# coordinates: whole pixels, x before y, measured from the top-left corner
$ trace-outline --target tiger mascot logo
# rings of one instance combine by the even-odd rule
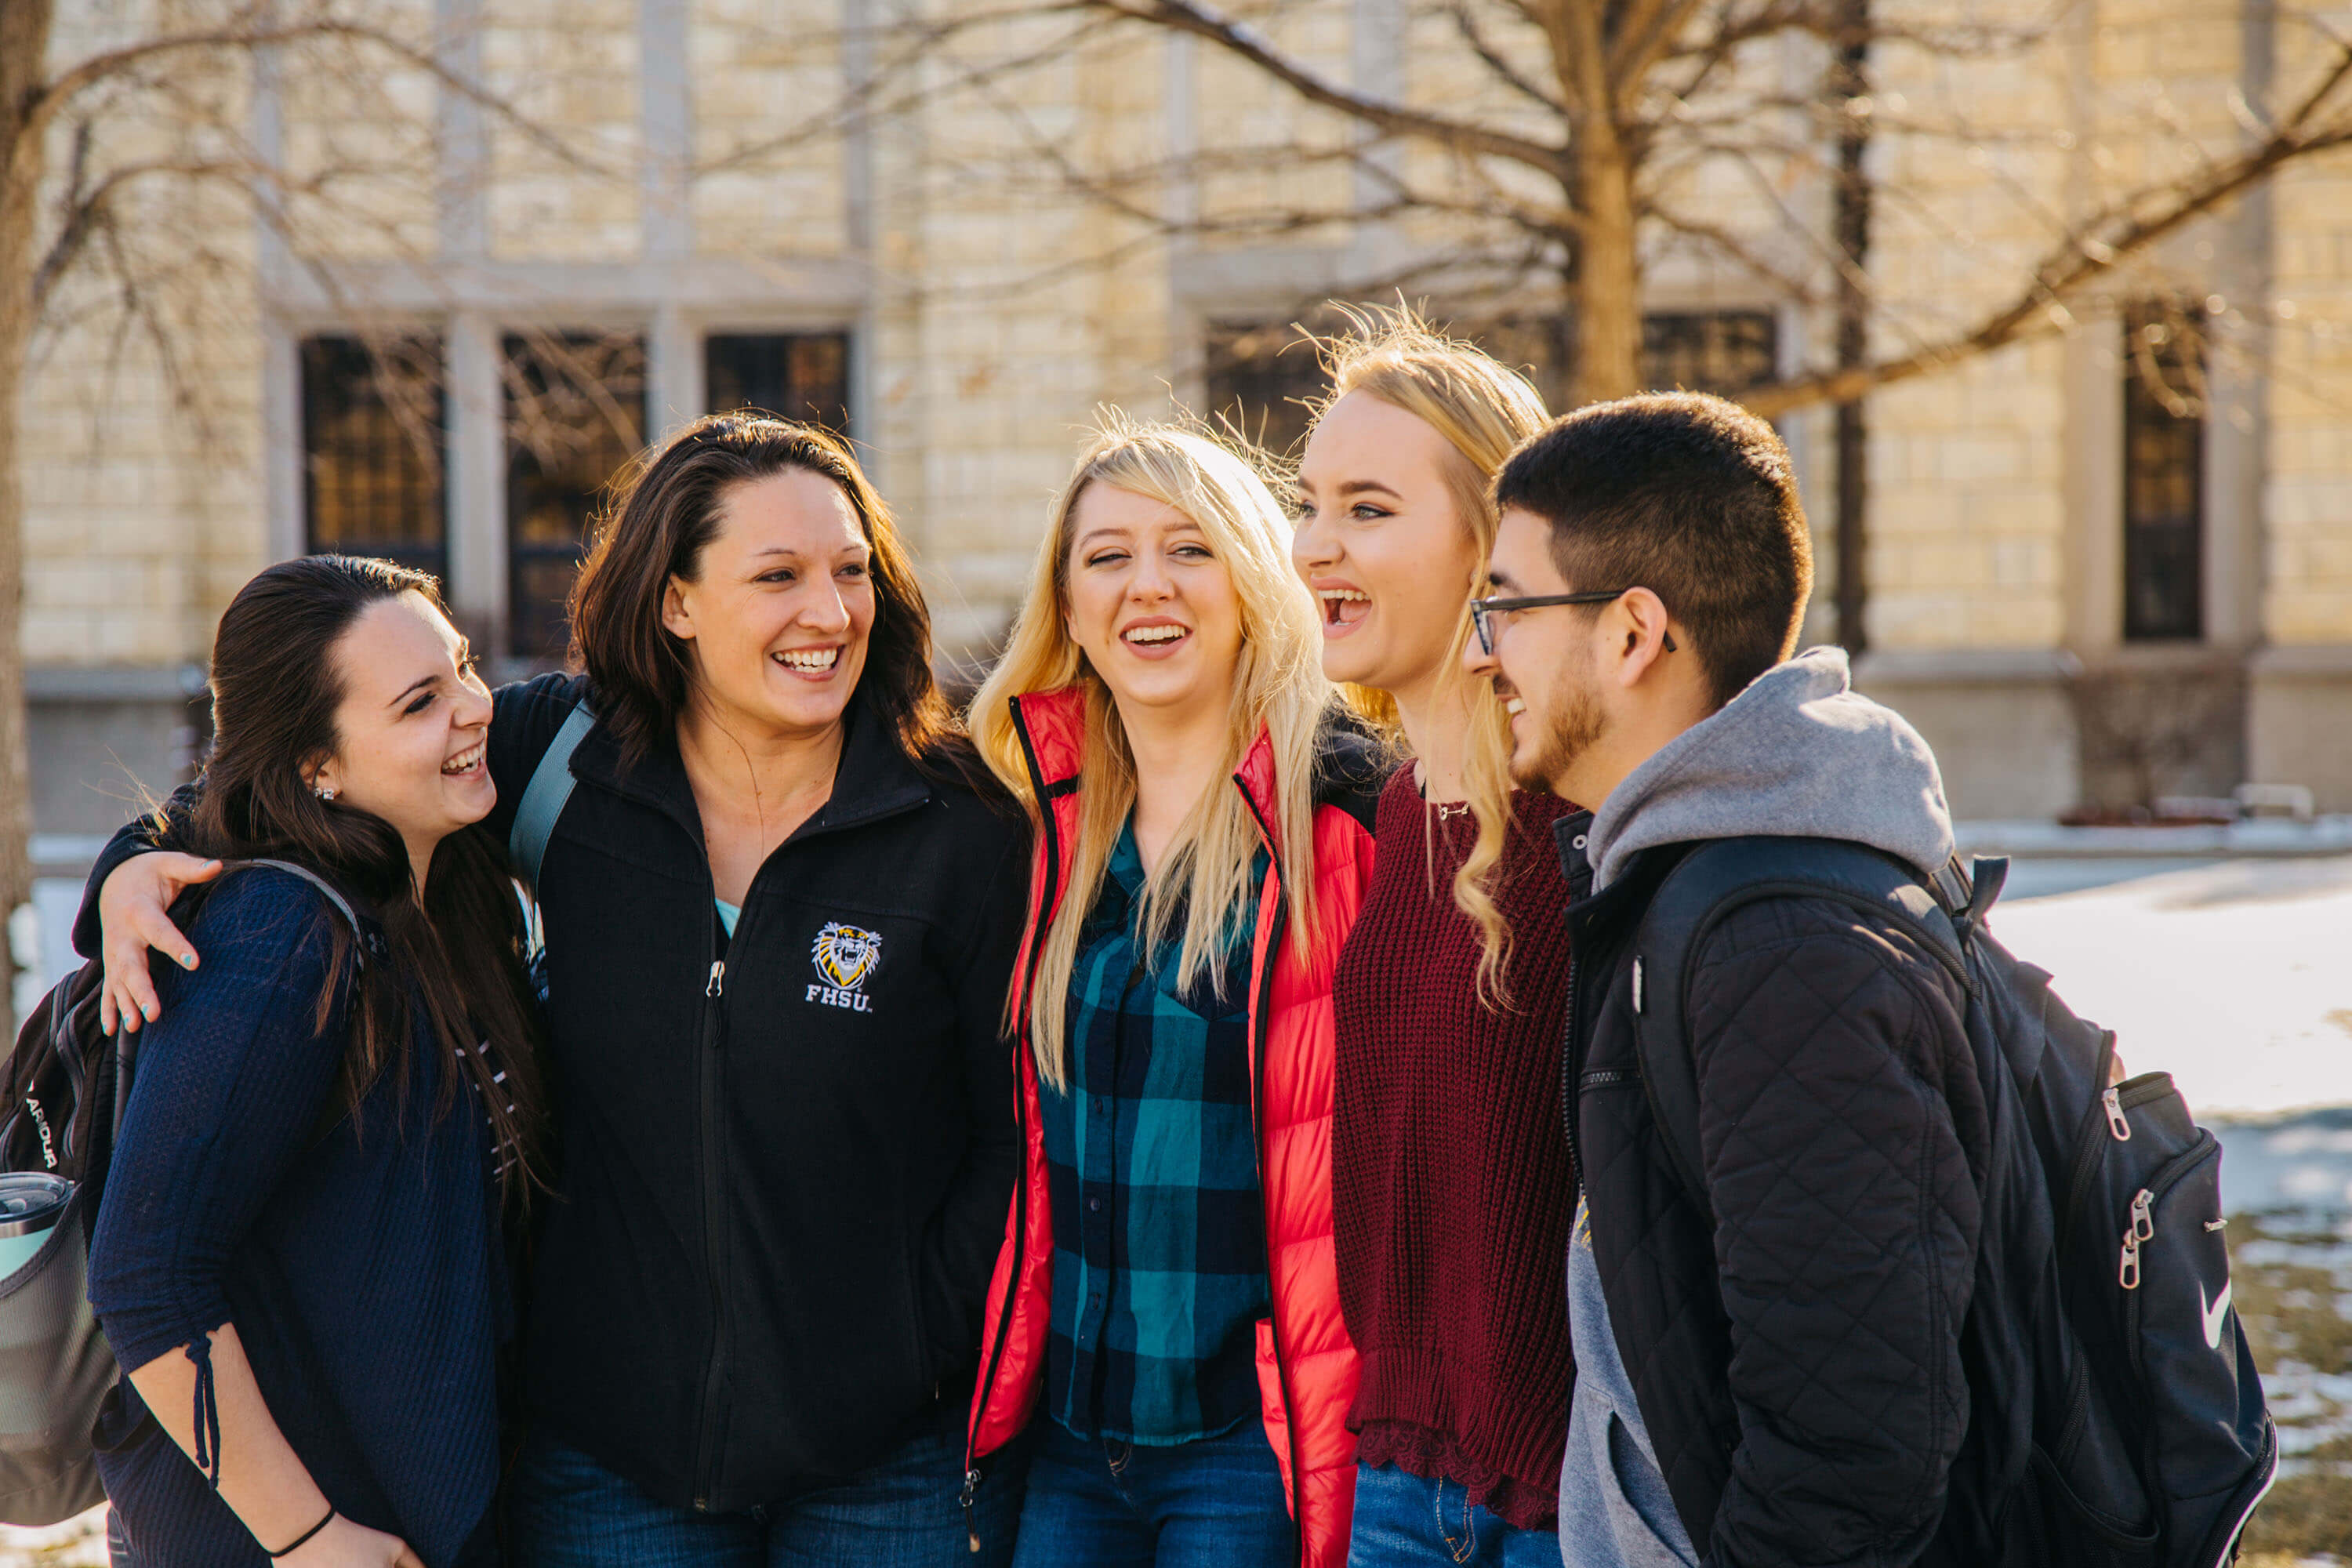
[[[823,982],[807,986],[806,1001],[864,1012],[870,1011],[870,998],[859,988],[879,962],[883,939],[878,933],[837,921],[828,921],[819,931],[813,945],[812,961]]]

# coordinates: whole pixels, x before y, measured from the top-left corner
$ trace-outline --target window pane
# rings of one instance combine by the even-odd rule
[[[562,658],[570,641],[564,608],[604,487],[643,443],[646,362],[643,340],[632,335],[576,333],[508,337],[503,344],[508,472],[510,646],[517,657]]]
[[[2191,317],[2177,310],[2147,306],[2127,317],[2124,395],[2125,637],[2132,640],[2198,639],[2202,637],[2202,368]]]
[[[1307,404],[1328,391],[1317,356],[1288,323],[1226,322],[1212,325],[1205,345],[1209,411],[1213,417],[1231,419],[1270,451],[1295,456],[1310,423]],[[1769,310],[1656,313],[1643,318],[1643,384],[1647,387],[1704,391],[1732,397],[1772,380],[1777,371],[1778,320]],[[1442,324],[1447,333],[1471,341],[1495,358],[1526,375],[1554,411],[1564,410],[1573,339],[1572,325],[1565,315],[1504,314],[1454,319]],[[1344,320],[1327,310],[1305,318],[1317,331],[1344,330]]]
[[[444,405],[441,346],[436,338],[403,338],[371,343],[359,338],[321,336],[303,340],[299,352],[304,462],[305,549],[383,558],[440,576],[446,575],[446,493],[443,477]]]
[[[705,340],[706,389],[710,413],[749,408],[772,413],[789,420],[817,425],[838,434],[849,435],[847,369],[849,340],[845,332],[713,335]]]
[[[1771,380],[1777,365],[1777,320],[1767,311],[1719,311],[1693,313],[1652,313],[1643,318],[1642,374],[1646,388],[1698,391],[1731,397]]]
[[[1204,346],[1208,413],[1213,421],[1227,424],[1266,450],[1280,456],[1296,456],[1310,424],[1309,404],[1326,395],[1329,387],[1315,349],[1287,322],[1212,322]],[[1304,324],[1316,331],[1334,330],[1342,324],[1336,315],[1308,315]]]
[[[1733,397],[1772,380],[1777,371],[1778,320],[1769,310],[1731,310],[1705,312],[1658,312],[1643,316],[1640,379],[1643,389],[1703,391]],[[1552,411],[1567,411],[1574,338],[1572,322],[1566,315],[1507,315],[1477,321],[1456,321],[1449,330],[1474,341],[1493,357],[1528,375]]]

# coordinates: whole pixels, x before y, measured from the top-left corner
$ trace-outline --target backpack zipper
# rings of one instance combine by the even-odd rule
[[[2126,1333],[2135,1378],[2144,1381],[2147,1376],[2141,1345],[2137,1289],[2141,1275],[2139,1244],[2156,1237],[2152,1208],[2191,1172],[2219,1153],[2219,1143],[2209,1130],[2199,1128],[2198,1136],[2188,1148],[2158,1168],[2135,1195],[2129,1212],[2129,1221],[2122,1236],[2122,1259],[2118,1279],[2128,1276],[2122,1288],[2129,1293],[2125,1300]]]
[[[2139,1244],[2155,1237],[2152,1212],[2152,1193],[2144,1186],[2134,1195],[2129,1211],[2129,1221],[2123,1234],[2119,1282],[2125,1290],[2137,1290],[2140,1279]]]
[[[2253,1512],[2273,1487],[2279,1476],[2280,1458],[2274,1433],[2269,1444],[2269,1458],[2261,1481],[2245,1502],[2231,1529],[2222,1541],[2221,1551],[2212,1562],[2211,1568],[2228,1568]]]
[[[2172,1092],[2169,1076],[2157,1071],[2106,1089],[2101,1095],[2097,1110],[2084,1119],[2070,1164],[2071,1173],[2065,1204],[2059,1213],[2056,1251],[2063,1258],[2068,1252],[2082,1212],[2090,1195],[2099,1170],[2099,1147],[2102,1137],[2126,1142],[2130,1129],[2126,1112]],[[2126,1129],[2120,1137],[2114,1130],[2118,1122]]]

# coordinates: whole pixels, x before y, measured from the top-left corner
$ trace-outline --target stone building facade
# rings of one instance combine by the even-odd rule
[[[945,649],[977,658],[1010,616],[1047,502],[1096,407],[1236,409],[1278,432],[1313,377],[1303,355],[1276,353],[1286,324],[1432,240],[1432,219],[1324,224],[1284,238],[1189,219],[1366,198],[1364,174],[1332,158],[1218,159],[1152,196],[1177,223],[1162,233],[1051,174],[1057,163],[1118,168],[1243,147],[1345,148],[1349,129],[1202,46],[1133,35],[1096,39],[986,79],[946,58],[902,70],[873,0],[404,0],[418,34],[501,97],[486,105],[408,70],[367,84],[264,67],[220,85],[236,124],[289,170],[350,164],[330,198],[298,189],[280,225],[215,192],[155,194],[142,215],[155,237],[202,237],[216,292],[173,340],[174,362],[66,310],[42,341],[26,391],[26,647],[38,831],[54,871],[186,767],[203,735],[202,663],[218,607],[261,564],[315,547],[390,553],[439,572],[467,629],[508,673],[560,658],[562,591],[603,480],[640,442],[708,409],[749,402],[839,424],[859,442],[919,551]],[[2352,156],[2335,153],[2200,220],[2048,334],[1868,399],[1868,642],[1859,682],[1907,711],[1936,742],[1962,815],[2043,817],[2085,802],[2223,794],[2244,781],[2308,785],[2324,809],[2352,810]],[[2228,145],[2233,110],[2298,82],[2321,41],[2253,0],[2190,16],[2150,0],[2096,0],[2029,51],[1961,63],[1890,47],[1873,67],[1890,123],[1964,108],[1985,134],[1972,143],[1889,131],[1868,150],[1884,191],[1870,254],[1881,348],[1899,348],[2009,296],[2046,246],[2050,214],[2087,212],[2195,141]],[[1654,380],[1727,386],[1818,359],[1827,317],[1724,268],[1663,252],[1646,276]],[[1460,100],[1460,40],[1399,0],[1316,0],[1276,12],[1271,35],[1333,78],[1407,100]],[[1785,169],[1759,183],[1713,173],[1695,197],[1736,226],[1823,211],[1823,188]],[[1786,418],[1827,568],[1837,531],[1830,416],[1816,409]],[[60,57],[100,44],[140,7],[63,5]],[[1555,322],[1530,305],[1496,340],[1533,361]],[[1742,68],[1791,80],[1813,68],[1782,50]],[[1837,636],[1827,570],[1810,630]]]

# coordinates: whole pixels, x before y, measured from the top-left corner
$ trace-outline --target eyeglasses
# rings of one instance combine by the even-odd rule
[[[1473,627],[1483,653],[1490,657],[1494,654],[1494,619],[1526,610],[1565,605],[1595,605],[1612,603],[1632,590],[1628,588],[1606,591],[1591,591],[1562,595],[1476,598],[1469,601]],[[1670,633],[1664,635],[1664,651],[1679,651]]]

